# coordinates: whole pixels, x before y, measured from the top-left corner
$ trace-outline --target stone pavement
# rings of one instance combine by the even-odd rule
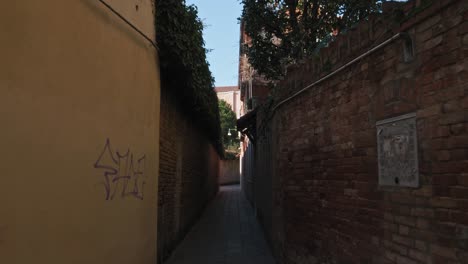
[[[218,195],[209,205],[200,220],[192,229],[165,264],[274,264],[275,262],[265,240],[263,233],[254,215],[253,210],[242,193],[239,186],[222,186]]]

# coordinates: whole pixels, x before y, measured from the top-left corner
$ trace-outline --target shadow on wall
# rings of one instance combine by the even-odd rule
[[[219,156],[215,148],[206,135],[205,131],[189,118],[178,103],[178,98],[170,94],[168,86],[163,86],[161,93],[160,152],[159,188],[158,217],[158,243],[159,263],[163,263],[189,231],[193,224],[198,220],[206,205],[216,194],[218,190]]]

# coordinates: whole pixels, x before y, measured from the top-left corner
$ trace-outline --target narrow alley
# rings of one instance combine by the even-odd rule
[[[165,263],[170,264],[228,264],[232,263],[253,264],[271,264],[275,263],[270,250],[266,242],[262,231],[254,215],[253,211],[241,191],[239,185],[232,185],[230,186],[222,186],[216,198],[210,203],[202,216],[175,251],[171,258]]]
[[[0,147],[1,188],[0,193],[0,264],[443,264],[468,264],[468,0],[214,0],[44,0],[40,1],[3,1],[0,11]]]

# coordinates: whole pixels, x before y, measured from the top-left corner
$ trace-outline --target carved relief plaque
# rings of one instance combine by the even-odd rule
[[[416,117],[414,113],[380,121],[376,123],[377,129],[378,156],[379,178],[379,185],[388,186],[419,187],[419,181],[418,159],[417,146]]]

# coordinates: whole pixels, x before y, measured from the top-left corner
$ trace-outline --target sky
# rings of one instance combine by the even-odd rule
[[[215,86],[236,86],[238,82],[239,37],[240,31],[237,18],[240,17],[242,8],[239,0],[186,0],[187,5],[193,5],[197,6],[200,18],[205,26],[203,34],[206,48],[211,50],[207,55],[208,62],[210,63],[210,69],[215,79]]]

